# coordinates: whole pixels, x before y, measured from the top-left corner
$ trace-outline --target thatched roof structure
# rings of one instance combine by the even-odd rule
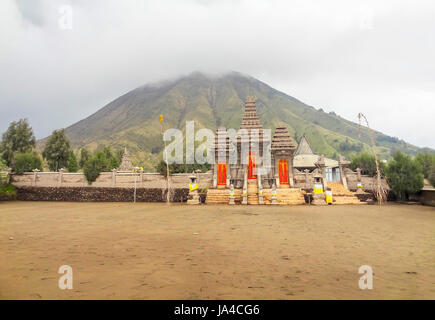
[[[300,141],[297,149],[295,154],[298,155],[302,154],[307,155],[314,155],[314,153],[308,141],[305,136],[303,136]]]
[[[297,155],[294,157],[293,166],[296,168],[316,168],[316,167],[315,163],[319,161],[319,156],[314,154],[299,154],[301,155]],[[324,158],[325,166],[327,168],[335,168],[339,167],[339,165],[338,161],[334,160],[335,159]]]

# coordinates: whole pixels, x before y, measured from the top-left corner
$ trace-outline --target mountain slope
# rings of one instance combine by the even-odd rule
[[[257,111],[264,128],[274,129],[280,123],[287,124],[290,134],[298,141],[302,135],[306,135],[315,152],[331,157],[337,157],[340,153],[349,156],[353,153],[369,148],[370,137],[366,128],[359,130],[358,124],[344,119],[332,113],[325,113],[281,92],[254,78],[233,72],[219,77],[213,77],[197,73],[171,81],[140,87],[127,93],[107,105],[89,117],[67,128],[66,132],[74,147],[78,148],[84,146],[94,149],[103,144],[118,148],[128,147],[135,161],[150,170],[161,157],[162,143],[159,120],[159,115],[164,114],[166,128],[184,128],[186,121],[195,120],[195,128],[206,127],[214,130],[220,126],[238,129],[240,125],[245,98],[249,95],[256,97]],[[374,132],[381,157],[388,158],[395,149],[400,149],[408,153],[417,153],[419,148],[378,132]]]

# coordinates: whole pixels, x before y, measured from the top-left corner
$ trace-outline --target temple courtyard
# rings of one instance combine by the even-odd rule
[[[435,208],[416,205],[331,206],[327,207],[303,206],[247,206],[211,205],[189,206],[184,204],[116,203],[16,202],[2,202],[0,208],[0,299],[435,299]],[[73,273],[73,290],[62,290],[58,288],[59,268],[63,265],[71,266]],[[373,270],[373,289],[360,290],[358,268],[363,265],[371,266]]]

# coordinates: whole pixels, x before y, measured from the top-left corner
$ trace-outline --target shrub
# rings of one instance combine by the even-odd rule
[[[362,173],[367,175],[372,176],[376,175],[376,165],[375,156],[368,153],[363,153],[359,155],[352,158],[351,162],[350,167],[353,170],[357,170],[355,169],[360,168]]]
[[[432,168],[435,163],[435,155],[428,153],[420,153],[415,156],[415,160],[420,164],[423,170],[423,173],[425,178],[429,178],[430,173]]]
[[[96,159],[92,158],[92,159],[87,161],[84,166],[83,168],[83,172],[89,185],[91,185],[99,176],[102,171],[99,163]]]
[[[8,168],[5,161],[4,160],[0,158],[0,187],[4,185],[8,182],[8,174],[7,172]]]
[[[42,161],[39,155],[35,153],[18,153],[14,155],[14,172],[17,174],[21,174],[25,172],[30,172],[34,169],[42,170]]]
[[[108,159],[105,152],[103,151],[97,151],[92,158],[85,163],[83,170],[85,176],[89,184],[92,184],[99,176],[101,172],[110,171],[112,168],[112,159]]]
[[[28,119],[21,119],[18,121],[13,121],[9,126],[6,132],[2,135],[2,139],[0,145],[0,153],[2,157],[6,162],[7,165],[13,168],[14,166],[13,161],[15,153],[24,153],[31,152],[34,147],[35,147],[36,141],[31,127],[27,120]]]
[[[196,164],[198,163],[192,164],[177,164],[173,163],[175,164],[170,164],[169,167],[170,174],[177,173],[191,173],[199,169],[203,172],[210,170],[211,166],[210,164]],[[166,177],[167,175],[167,169],[166,162],[162,160],[157,164],[156,171]]]
[[[16,198],[16,194],[17,194],[15,187],[11,185],[5,185],[1,186],[0,184],[0,199],[7,200],[12,200]]]
[[[374,176],[377,174],[376,167],[376,163],[375,156],[372,154],[365,152],[353,157],[351,160],[350,168],[355,171],[357,168],[361,168],[361,173],[365,175]],[[385,164],[378,159],[378,163],[381,174],[386,171],[385,170]]]
[[[347,139],[343,142],[339,144],[339,150],[343,152],[352,152],[350,151],[358,152],[362,151],[363,147],[363,144],[361,143],[357,143],[355,144],[350,142],[348,138],[345,138]]]
[[[68,167],[68,162],[70,155],[70,144],[65,134],[65,129],[59,130],[54,130],[52,134],[48,139],[45,145],[42,155],[46,160],[51,171],[58,171],[59,169]]]
[[[113,169],[118,168],[120,164],[116,155],[113,153],[111,148],[109,147],[105,147],[104,146],[103,151],[106,157],[108,165],[109,170]]]
[[[82,148],[80,152],[80,159],[79,164],[80,168],[84,168],[85,163],[89,160],[90,156],[90,154],[88,150],[86,148]]]
[[[432,164],[434,165],[432,165],[430,173],[428,178],[434,188],[435,186],[435,163]]]
[[[420,164],[409,156],[398,151],[390,161],[386,169],[386,173],[387,181],[393,191],[400,200],[407,200],[411,194],[419,192],[424,187],[424,178]]]
[[[77,159],[73,151],[71,151],[70,154],[68,161],[68,168],[67,166],[68,172],[77,172],[78,170],[78,166]]]

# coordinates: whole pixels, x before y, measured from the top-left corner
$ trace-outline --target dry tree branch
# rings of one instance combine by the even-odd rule
[[[370,134],[371,142],[371,148],[375,158],[377,177],[375,187],[375,194],[379,205],[382,205],[385,201],[386,203],[387,194],[387,190],[384,189],[382,184],[378,158],[377,154],[376,149],[375,141],[373,131],[370,129],[368,121],[364,114],[360,113],[358,114],[359,126],[359,135],[361,135],[361,123],[363,118],[365,122]]]

